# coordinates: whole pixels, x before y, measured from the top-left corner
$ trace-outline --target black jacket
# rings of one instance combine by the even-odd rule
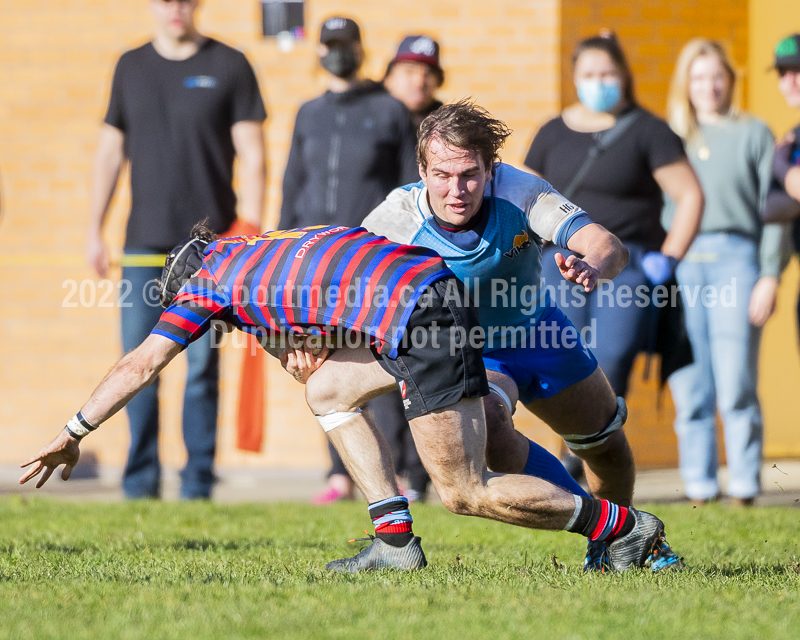
[[[403,104],[389,95],[380,84],[368,81],[345,93],[327,93],[302,105],[297,116],[289,158],[283,182],[283,198],[279,228],[285,229],[319,224],[356,227],[395,187],[420,180],[415,156],[416,135],[407,110]]]

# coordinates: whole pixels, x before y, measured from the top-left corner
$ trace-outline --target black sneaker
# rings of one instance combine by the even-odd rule
[[[607,552],[608,563],[614,571],[624,571],[632,567],[639,568],[644,567],[647,559],[649,558],[664,535],[664,525],[662,521],[652,514],[629,507],[635,518],[634,528],[626,535],[613,541],[608,547]]]
[[[426,556],[421,546],[421,538],[416,536],[403,547],[396,547],[385,543],[381,540],[372,536],[358,540],[372,540],[371,544],[352,557],[333,561],[326,565],[326,570],[339,572],[352,573],[381,569],[418,570],[427,566]]]
[[[588,540],[587,549],[584,566],[583,573],[596,572],[604,573],[612,571],[608,556],[608,543],[600,541],[594,541]]]

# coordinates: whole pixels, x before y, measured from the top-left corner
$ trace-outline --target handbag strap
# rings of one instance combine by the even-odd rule
[[[586,175],[596,159],[614,143],[630,127],[640,114],[640,109],[634,109],[617,118],[616,122],[611,128],[594,134],[593,139],[594,143],[590,148],[586,158],[567,187],[562,191],[562,195],[570,201],[583,182]]]

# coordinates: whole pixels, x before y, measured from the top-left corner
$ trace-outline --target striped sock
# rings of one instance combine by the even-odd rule
[[[565,529],[571,532],[580,533],[592,541],[600,541],[609,543],[631,531],[635,524],[635,517],[629,509],[604,500],[575,496],[576,504],[575,514]]]
[[[376,537],[386,543],[398,547],[403,547],[413,539],[412,524],[413,520],[410,513],[408,499],[403,496],[396,496],[369,505],[368,509],[374,525]]]

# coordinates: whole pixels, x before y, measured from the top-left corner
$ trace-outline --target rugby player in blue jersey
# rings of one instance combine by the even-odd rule
[[[542,179],[499,162],[498,152],[511,132],[504,124],[468,100],[445,105],[424,120],[419,131],[418,153],[421,181],[395,190],[362,222],[365,228],[396,242],[435,249],[470,292],[470,297],[478,306],[482,332],[476,336],[482,346],[491,394],[485,400],[487,427],[487,465],[495,472],[536,475],[578,493],[554,457],[513,428],[512,416],[518,401],[550,426],[583,461],[591,495],[622,505],[631,504],[635,474],[633,456],[622,428],[628,415],[624,399],[616,397],[593,355],[583,344],[577,332],[540,283],[543,240],[584,257],[555,255],[564,279],[583,285],[588,293],[601,281],[614,278],[627,263],[627,250],[622,243]],[[602,570],[606,564],[606,543],[590,540],[585,570]],[[655,570],[678,566],[680,561],[663,539]]]
[[[663,523],[651,514],[576,493],[539,477],[488,472],[485,462],[486,434],[483,399],[490,392],[479,346],[452,337],[472,334],[479,327],[476,313],[465,301],[464,287],[434,251],[421,247],[398,245],[359,228],[313,227],[221,240],[200,233],[171,251],[161,279],[161,299],[166,309],[149,337],[115,366],[57,437],[21,466],[30,467],[19,480],[22,484],[43,473],[36,486],[40,488],[63,463],[62,479],[67,480],[80,455],[79,442],[155,380],[161,370],[192,341],[202,336],[215,320],[255,334],[273,355],[287,339],[294,358],[306,359],[306,336],[321,333],[334,338],[335,351],[326,359],[325,347],[308,361],[299,379],[306,384],[306,401],[337,448],[354,480],[366,495],[375,530],[375,541],[354,557],[328,563],[329,570],[352,572],[380,568],[421,569],[427,563],[418,537],[413,536],[408,502],[398,491],[388,446],[359,409],[365,401],[399,387],[419,453],[444,504],[452,511],[531,528],[569,531],[608,544],[608,564],[615,570],[655,565],[664,533]],[[342,347],[336,329],[349,330]],[[361,347],[351,342],[352,333],[362,338]],[[302,342],[295,348],[290,341],[299,335]]]

